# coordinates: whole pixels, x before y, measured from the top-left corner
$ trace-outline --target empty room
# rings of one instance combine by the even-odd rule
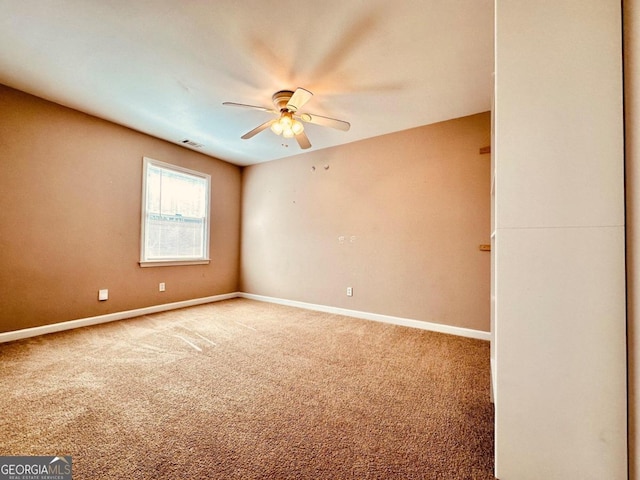
[[[134,2],[0,0],[0,421],[0,479],[204,478],[227,479],[639,479],[637,330],[635,317],[636,281],[637,178],[637,8],[635,2],[565,0],[540,5],[484,0],[273,2],[242,1]]]

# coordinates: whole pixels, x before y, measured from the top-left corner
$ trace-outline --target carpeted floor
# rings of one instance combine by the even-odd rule
[[[489,394],[489,347],[488,342],[242,299],[236,299],[13,342],[0,345],[0,455],[72,455],[73,479],[493,479],[493,410]]]

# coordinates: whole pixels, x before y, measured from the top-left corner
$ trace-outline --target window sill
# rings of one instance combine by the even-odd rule
[[[139,263],[140,267],[144,268],[151,267],[176,266],[197,265],[205,265],[210,263],[210,259],[201,259],[199,260],[174,260],[152,261],[140,261]]]

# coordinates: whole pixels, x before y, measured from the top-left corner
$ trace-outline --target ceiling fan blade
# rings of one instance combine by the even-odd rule
[[[311,99],[313,95],[310,91],[302,88],[297,88],[289,100],[286,106],[287,109],[293,112],[297,111]]]
[[[243,135],[241,138],[245,140],[248,139],[252,138],[252,137],[270,127],[273,123],[277,121],[278,120],[277,118],[268,121],[262,124],[250,131]]]
[[[313,114],[305,113],[297,117],[306,122],[319,125],[333,128],[338,129],[344,131],[348,131],[350,128],[350,123],[345,121],[335,119]]]
[[[228,106],[247,108],[249,108],[267,112],[274,113],[280,113],[274,110],[265,107],[250,105],[231,102],[223,102],[223,105]]]
[[[311,147],[311,144],[307,136],[304,132],[304,131],[295,136],[295,140],[296,139],[301,149],[307,149]]]

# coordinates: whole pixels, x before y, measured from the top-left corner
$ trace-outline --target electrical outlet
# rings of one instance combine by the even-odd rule
[[[159,283],[159,290],[160,292],[164,292],[166,289],[165,283],[164,282],[160,282],[162,283]]]
[[[108,289],[100,289],[98,293],[98,300],[100,301],[104,301],[108,300]]]
[[[351,287],[347,287],[347,291],[346,292],[347,296],[351,297],[352,295],[353,297],[353,288]]]

